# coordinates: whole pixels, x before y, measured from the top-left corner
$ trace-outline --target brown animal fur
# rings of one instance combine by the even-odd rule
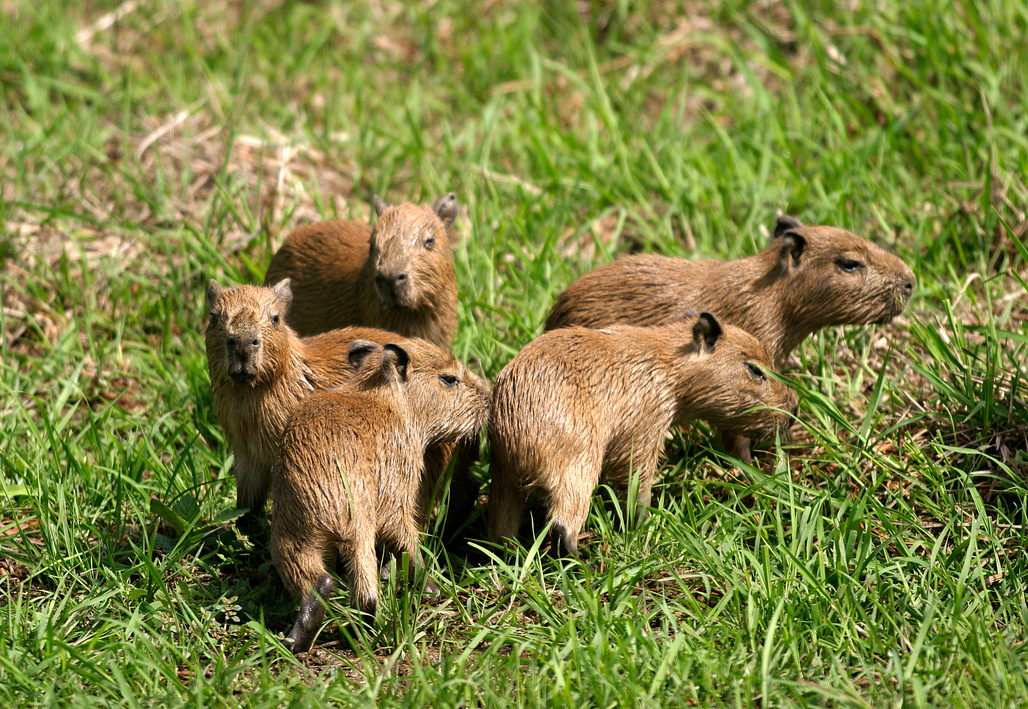
[[[373,328],[349,327],[300,339],[284,320],[291,305],[288,279],[271,288],[245,285],[224,289],[212,279],[207,295],[211,315],[204,331],[215,413],[234,456],[238,508],[249,510],[239,522],[245,531],[255,532],[271,488],[272,470],[279,451],[281,435],[295,406],[312,392],[337,387],[349,379],[355,370],[345,356],[353,340],[368,340],[378,343],[407,342],[395,333]],[[470,470],[477,452],[477,435],[467,441],[434,443],[426,453],[426,465],[432,473],[431,480],[437,480],[456,455],[446,533],[447,538],[473,508],[479,490]]]
[[[295,406],[312,392],[340,386],[356,372],[345,356],[353,340],[369,340],[382,343],[397,340],[395,333],[370,328],[352,327],[300,339],[285,321],[291,296],[289,280],[284,280],[271,288],[243,285],[225,289],[211,279],[207,295],[210,314],[204,332],[215,414],[235,457],[234,473],[236,478],[237,508],[250,510],[240,523],[250,528],[262,514],[271,484],[271,473],[278,454],[282,432]]]
[[[428,507],[423,492],[435,488],[424,462],[426,446],[473,435],[486,423],[489,387],[442,349],[422,340],[408,340],[403,345],[354,342],[349,356],[361,369],[348,385],[336,391],[311,394],[297,408],[284,433],[274,483],[274,511],[271,530],[271,557],[290,593],[301,598],[300,615],[287,637],[295,653],[308,650],[324,615],[323,602],[335,585],[326,565],[338,558],[346,564],[351,601],[367,622],[374,622],[378,596],[376,543],[406,554],[414,565],[421,565],[418,534]]]
[[[639,474],[638,497],[639,519],[645,516],[650,500],[651,481],[660,461],[668,428],[696,418],[746,433],[764,435],[787,421],[787,414],[770,408],[793,410],[797,402],[793,392],[766,373],[774,369],[767,349],[753,336],[736,327],[721,324],[707,312],[670,325],[648,328],[616,326],[601,331],[574,327],[547,332],[525,347],[500,373],[494,385],[491,417],[488,429],[492,459],[488,517],[490,542],[516,536],[523,507],[530,495],[537,494],[547,503],[555,551],[574,553],[595,486],[603,479],[621,490],[627,488],[631,471]]]
[[[457,324],[457,292],[448,232],[458,212],[456,194],[450,193],[438,199],[431,208],[407,203],[389,207],[378,197],[374,198],[378,218],[373,228],[357,221],[335,220],[300,227],[290,234],[273,258],[266,273],[266,285],[287,277],[291,280],[294,299],[289,324],[303,336],[348,326],[377,327],[410,337],[420,337],[447,348],[451,344]]]
[[[766,345],[776,365],[781,367],[792,350],[811,334],[826,326],[849,324],[887,323],[902,311],[910,298],[916,278],[904,260],[845,230],[826,226],[804,226],[793,217],[783,216],[777,219],[774,237],[768,248],[758,255],[731,261],[708,260],[697,262],[651,254],[623,257],[580,276],[559,296],[545,324],[546,331],[573,325],[597,328],[613,324],[656,325],[673,322],[688,311],[706,310],[756,336]]]

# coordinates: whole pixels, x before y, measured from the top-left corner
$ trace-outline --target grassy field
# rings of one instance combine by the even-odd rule
[[[1028,4],[1023,0],[680,2],[554,1],[205,2],[0,0],[0,297],[0,699],[8,706],[259,706],[386,706],[1028,706],[1028,373],[1028,42]],[[801,346],[787,370],[801,401],[791,444],[762,451],[751,468],[728,458],[703,425],[676,434],[654,495],[655,512],[641,527],[625,529],[621,505],[596,497],[579,561],[554,562],[533,546],[492,564],[481,552],[465,561],[426,537],[444,593],[436,602],[385,590],[378,631],[352,651],[334,623],[321,632],[317,650],[298,662],[278,643],[296,613],[264,554],[234,533],[231,457],[213,415],[200,330],[207,279],[259,283],[270,255],[293,226],[332,216],[369,219],[371,195],[428,202],[451,189],[463,202],[455,260],[462,299],[456,354],[491,378],[538,332],[555,295],[576,275],[629,249],[728,259],[757,252],[779,211],[853,230],[908,259],[919,279],[910,309],[890,326],[828,329]],[[345,592],[332,607],[345,620]]]

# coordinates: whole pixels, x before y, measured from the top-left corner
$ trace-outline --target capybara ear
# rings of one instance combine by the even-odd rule
[[[783,214],[778,217],[776,221],[772,240],[777,238],[790,229],[802,228],[802,223],[796,218],[792,216]]]
[[[350,345],[348,352],[348,362],[355,370],[359,370],[364,363],[368,356],[380,349],[382,345],[366,340],[355,340]]]
[[[787,230],[781,235],[779,247],[779,262],[783,274],[787,274],[794,268],[799,266],[801,257],[806,245],[806,239],[796,231],[792,230]]]
[[[409,354],[401,345],[393,343],[387,343],[384,347],[382,366],[383,373],[387,380],[403,383],[407,382],[407,369],[409,362]]]
[[[386,210],[387,206],[386,202],[377,194],[373,198],[373,205],[376,215],[377,216],[381,216],[384,211]]]
[[[450,229],[456,218],[458,211],[458,204],[457,197],[455,192],[450,192],[445,195],[437,199],[432,205],[432,209],[440,219],[446,229]]]
[[[291,278],[284,278],[272,287],[272,291],[276,297],[281,311],[280,315],[285,316],[291,304],[293,296],[291,288]]]
[[[208,306],[212,308],[223,292],[223,288],[214,279],[210,279],[208,289],[206,295]]]
[[[699,315],[698,319],[693,328],[694,341],[697,346],[697,350],[702,353],[707,354],[712,352],[718,339],[721,337],[723,331],[721,325],[715,316],[708,312],[704,312]]]

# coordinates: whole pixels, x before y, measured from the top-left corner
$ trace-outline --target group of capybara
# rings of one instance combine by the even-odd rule
[[[645,516],[668,429],[698,418],[713,425],[734,455],[749,461],[751,440],[766,437],[787,422],[797,403],[794,392],[772,374],[807,336],[827,325],[886,323],[903,310],[915,286],[913,272],[901,259],[847,231],[779,216],[770,244],[761,254],[732,261],[692,261],[655,255],[626,256],[580,276],[557,298],[542,335],[524,348],[498,375],[493,388],[455,359],[449,349],[457,326],[457,293],[449,234],[459,208],[452,192],[428,207],[407,203],[391,206],[375,197],[376,224],[336,220],[301,227],[289,235],[269,264],[264,286],[209,287],[205,338],[215,412],[234,455],[240,527],[258,530],[269,493],[274,505],[270,528],[270,556],[288,591],[301,599],[299,615],[286,639],[294,652],[308,651],[324,617],[324,600],[336,584],[329,570],[343,563],[353,606],[372,624],[377,609],[379,568],[376,546],[421,564],[419,540],[441,483],[453,467],[449,515],[466,519],[478,495],[470,473],[481,428],[488,423],[491,483],[487,509],[488,541],[497,543],[517,536],[525,505],[534,497],[546,506],[553,553],[574,554],[595,487],[603,480],[624,492],[633,474],[638,477],[638,519]]]

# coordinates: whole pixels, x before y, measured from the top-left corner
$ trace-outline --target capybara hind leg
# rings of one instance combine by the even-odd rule
[[[551,530],[551,553],[557,556],[571,556],[577,551],[579,533],[587,518],[592,494],[598,475],[587,472],[582,466],[570,469],[556,480],[549,493],[549,516],[553,523]]]
[[[514,489],[504,481],[500,479],[504,473],[500,471],[496,471],[490,489],[487,511],[488,525],[487,537],[489,542],[496,544],[500,543],[507,539],[512,540],[516,539],[525,502],[525,496],[519,491]]]
[[[642,470],[638,472],[639,477],[639,481],[636,499],[635,524],[640,525],[649,517],[650,509],[652,490],[652,484],[654,472],[647,470]]]
[[[398,549],[408,556],[411,574],[408,575],[408,579],[412,579],[414,570],[424,571],[424,584],[423,593],[433,598],[438,598],[442,592],[434,579],[429,576],[424,562],[424,558],[419,545],[421,536],[419,530],[412,522],[404,525],[402,538],[398,540]]]
[[[355,546],[353,557],[350,561],[348,571],[348,581],[351,598],[351,605],[359,611],[363,623],[369,630],[374,627],[378,601],[378,576],[377,561],[373,541],[366,540]]]
[[[308,651],[311,646],[325,614],[325,601],[335,585],[334,579],[329,574],[323,574],[317,580],[314,586],[306,592],[301,600],[299,613],[295,623],[285,639],[294,654]]]

